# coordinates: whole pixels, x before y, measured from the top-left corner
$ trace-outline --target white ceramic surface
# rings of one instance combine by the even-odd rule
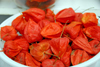
[[[71,66],[74,67],[99,67],[100,65],[100,53],[99,53],[91,59],[83,63],[79,64],[75,66]],[[2,52],[0,52],[0,58],[10,65],[10,66],[15,67],[28,67],[26,66],[25,66],[14,61],[9,58]],[[13,20],[14,19],[22,13],[17,13],[19,14],[16,14],[10,17],[3,22],[2,23],[0,26],[1,27],[7,25],[11,25],[11,23]],[[0,51],[2,47],[3,48],[4,41],[0,41],[0,48],[1,46]],[[98,20],[100,21],[100,19]],[[100,22],[99,22],[99,23],[100,23]]]

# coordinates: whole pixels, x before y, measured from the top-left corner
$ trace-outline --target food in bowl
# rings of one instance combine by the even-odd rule
[[[10,58],[15,61],[24,65],[33,67],[37,66],[38,67],[43,66],[41,67],[49,66],[53,66],[60,67],[60,65],[64,67],[74,66],[82,63],[89,60],[97,54],[98,54],[100,50],[99,46],[100,47],[99,41],[100,39],[98,34],[100,33],[98,24],[98,20],[95,14],[96,13],[79,13],[75,12],[72,8],[67,8],[60,10],[56,15],[52,10],[48,9],[44,10],[37,8],[31,8],[27,10],[22,12],[22,14],[17,17],[11,22],[11,26],[5,26],[1,27],[1,39],[5,41],[3,49],[4,53]],[[16,33],[19,32],[20,34],[20,35]]]
[[[42,8],[46,8],[54,4],[56,0],[26,0],[26,5],[29,7],[35,7]]]

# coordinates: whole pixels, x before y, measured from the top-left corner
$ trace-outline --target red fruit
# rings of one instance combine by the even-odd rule
[[[100,42],[97,40],[93,40],[89,42],[89,43],[92,48],[94,52],[94,54],[97,54],[100,50]]]
[[[41,29],[50,23],[52,22],[48,21],[50,20],[44,19],[39,22],[38,23]]]
[[[29,43],[36,42],[37,41],[41,41],[42,39],[42,37],[40,33],[41,29],[37,23],[36,23],[31,19],[29,19],[28,23],[25,28],[24,32],[24,36]]]
[[[67,8],[65,9],[64,9],[58,12],[55,17],[58,22],[65,23],[68,21],[68,23],[72,22],[74,20],[75,16],[75,11],[71,8]]]
[[[14,60],[17,62],[25,65],[26,63],[26,59],[25,61],[26,57],[26,52],[29,52],[27,51],[21,51],[15,58]]]
[[[54,12],[50,9],[46,9],[46,19],[47,19],[52,22],[54,22],[55,21],[54,16],[55,16]]]
[[[95,13],[84,13],[82,18],[82,22],[84,26],[84,27],[97,26],[98,22],[98,20]]]
[[[30,54],[31,53],[26,52],[26,65],[32,67],[40,67],[41,65],[41,63],[35,60]]]
[[[69,44],[65,53],[61,58],[60,60],[63,62],[66,67],[69,67],[71,63],[71,56],[72,48],[70,46]]]
[[[88,53],[87,53],[83,50],[76,49],[78,50],[73,50],[71,54],[71,61],[72,65],[76,65],[86,61],[90,59],[90,57]]]
[[[25,38],[23,37],[24,38],[19,38],[14,40],[14,43],[21,47],[23,51],[24,50],[28,50],[29,46],[29,44]]]
[[[4,49],[3,47],[4,52],[8,57],[13,58],[18,54],[19,54],[22,49],[19,45],[15,44],[14,41],[6,41],[4,45]]]
[[[84,32],[87,36],[88,37],[92,39],[95,39],[100,41],[100,26],[90,26],[92,27],[88,27],[84,29]]]
[[[93,54],[93,52],[92,48],[89,43],[87,39],[80,36],[78,36],[74,41],[73,39],[73,43],[76,45],[80,48],[91,54]]]
[[[69,39],[67,38],[53,38],[50,42],[51,49],[53,53],[57,56],[59,55],[59,57],[62,57],[65,53],[67,49],[69,43]]]
[[[28,19],[30,18],[36,22],[38,22],[44,19],[45,17],[45,13],[42,9],[36,8],[31,8],[27,10],[23,12],[22,12],[24,17],[25,17],[26,20],[30,20]]]
[[[83,14],[81,13],[75,13],[75,16],[74,21],[81,22],[82,22],[82,20]]]
[[[75,39],[78,35],[80,31],[82,23],[80,22],[72,21],[74,22],[72,22],[68,25],[65,27],[64,33],[68,33],[70,36],[70,38]]]
[[[42,62],[42,67],[65,67],[63,63],[59,60],[56,61],[56,63],[54,59],[47,59]]]
[[[36,44],[32,44],[30,47],[30,53],[36,60],[40,61],[44,61],[45,59],[49,59],[51,56],[47,54],[52,54],[50,47],[49,40],[42,40],[41,42]]]
[[[18,31],[22,34],[24,34],[24,29],[27,23],[25,19],[24,20],[23,15],[21,15],[19,16],[12,21],[12,26]]]
[[[18,35],[17,32],[13,26],[3,26],[5,27],[1,27],[1,38],[6,41],[15,39]]]
[[[41,34],[43,37],[50,38],[55,38],[60,37],[62,30],[61,26],[57,23],[51,23],[46,26],[41,30]]]

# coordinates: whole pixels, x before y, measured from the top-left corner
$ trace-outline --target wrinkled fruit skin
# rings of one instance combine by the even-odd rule
[[[3,50],[5,54],[9,57],[13,59],[18,53],[21,53],[19,52],[23,49],[21,47],[14,43],[14,41],[6,41],[4,45],[4,46]]]
[[[82,22],[84,26],[84,27],[97,26],[98,22],[98,20],[95,13],[84,13],[82,18]]]
[[[45,53],[53,54],[52,53],[50,47],[49,41],[47,40],[42,40],[41,42],[36,44],[32,44],[30,47],[30,54],[37,60],[42,62],[43,61],[46,59],[48,59],[52,56]]]
[[[59,60],[56,61],[56,63],[54,59],[47,59],[42,62],[42,67],[65,67],[63,63]],[[55,62],[55,63],[54,64],[54,62]]]
[[[26,55],[26,65],[32,67],[40,67],[41,65],[41,63],[34,59],[30,54],[30,53],[27,52]]]
[[[25,28],[24,32],[24,36],[29,43],[36,42],[37,41],[41,41],[42,39],[42,37],[40,33],[41,29],[38,24],[33,21],[31,20],[33,19],[29,19],[28,23]]]
[[[90,59],[90,57],[88,53],[87,53],[83,50],[76,49],[78,50],[73,50],[71,54],[71,61],[72,65],[76,65],[83,62],[88,61],[86,60]]]
[[[75,16],[75,11],[71,8],[67,8],[65,9],[64,9],[58,12],[55,16],[55,17],[57,21],[62,23],[66,23],[68,19],[68,23],[69,23],[74,20]]]
[[[5,27],[1,27],[1,38],[6,41],[10,40],[14,40],[18,35],[17,32],[13,26],[3,26]]]

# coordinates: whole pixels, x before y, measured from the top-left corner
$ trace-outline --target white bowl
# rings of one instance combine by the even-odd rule
[[[73,67],[100,67],[100,53],[98,53],[98,54],[94,56],[94,57],[87,61],[82,63],[75,66],[70,66]],[[28,67],[26,66],[21,64],[14,61],[8,57],[2,52],[0,52],[0,58],[13,67]],[[21,14],[22,13],[17,13],[19,14],[16,14],[10,17],[3,22],[1,23],[0,27],[2,27],[6,25],[11,25],[11,23],[15,18]],[[0,50],[2,50],[4,43],[4,41],[0,41]],[[98,20],[100,21],[100,19]],[[100,22],[99,22],[99,23],[100,23]]]

